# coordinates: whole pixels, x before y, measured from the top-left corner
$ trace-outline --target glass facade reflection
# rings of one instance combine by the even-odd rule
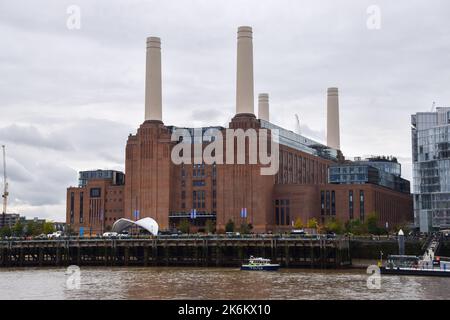
[[[383,186],[390,189],[405,193],[410,193],[410,181],[401,178],[401,164],[394,158],[377,157],[363,160],[358,159],[356,161],[344,164],[334,165],[329,168],[329,183],[338,184],[364,184],[368,183]]]
[[[411,116],[412,132],[413,183],[414,191],[414,202],[415,222],[422,232],[428,232],[432,229],[450,227],[450,108],[437,108],[436,112],[417,113]]]

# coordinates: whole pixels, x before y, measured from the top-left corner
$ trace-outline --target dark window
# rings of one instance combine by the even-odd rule
[[[288,205],[286,208],[286,225],[290,225],[290,208]]]
[[[181,193],[181,198],[184,199],[185,199],[185,195],[186,196],[184,189]]]
[[[365,216],[365,202],[364,191],[362,190],[360,190],[360,219],[363,223],[364,222]]]
[[[330,191],[326,191],[326,215],[330,215]]]
[[[71,192],[70,201],[70,223],[74,224],[74,192]]]
[[[349,192],[349,218],[352,219],[354,218],[354,211],[353,207],[354,209],[353,200],[353,192],[351,189]]]
[[[331,193],[331,213],[332,215],[336,215],[336,205],[335,192],[334,189]]]
[[[192,208],[196,208],[197,198],[197,191],[193,191],[193,201]]]
[[[90,191],[90,197],[93,198],[97,198],[101,197],[101,188],[91,188]]]
[[[325,192],[323,191],[321,191],[321,215],[324,215],[325,213]]]
[[[275,205],[275,221],[276,225],[290,225],[290,200],[286,199],[278,199],[274,201]]]
[[[205,208],[205,191],[193,191],[193,208]]]
[[[80,192],[80,209],[79,222],[82,223],[83,223],[83,213],[84,215],[83,209],[84,197],[84,193],[82,192]]]
[[[206,185],[204,180],[194,180],[193,182],[193,186],[196,187],[200,186],[204,186]]]

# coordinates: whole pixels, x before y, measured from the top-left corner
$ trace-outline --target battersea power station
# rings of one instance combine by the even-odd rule
[[[346,160],[340,149],[339,98],[338,88],[327,88],[327,132],[326,145],[275,125],[270,120],[269,94],[265,93],[258,94],[258,109],[255,113],[253,65],[253,35],[251,27],[243,26],[238,28],[237,37],[236,97],[235,113],[228,127],[212,126],[201,128],[180,128],[163,123],[161,68],[161,40],[156,37],[147,37],[146,58],[145,118],[135,134],[129,134],[125,150],[125,172],[109,170],[81,171],[79,177],[79,186],[67,188],[67,223],[73,231],[93,236],[108,231],[117,220],[124,218],[134,221],[149,217],[157,222],[160,230],[174,230],[189,222],[192,230],[203,231],[213,225],[215,230],[222,233],[230,220],[237,226],[248,224],[254,233],[290,231],[299,217],[304,223],[312,218],[323,224],[329,219],[365,221],[370,214],[376,214],[379,226],[390,228],[413,221],[413,205],[409,182],[401,177],[401,166],[395,158],[376,156]]]

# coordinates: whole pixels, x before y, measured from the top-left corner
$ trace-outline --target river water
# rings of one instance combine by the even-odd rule
[[[450,299],[450,278],[409,277],[403,276],[382,276],[379,289],[368,289],[367,284],[368,275],[362,270],[326,270],[283,269],[277,272],[242,271],[231,268],[171,268],[165,267],[131,268],[82,267],[77,278],[77,273],[70,275],[65,268],[38,268],[0,269],[0,299],[204,299],[370,299]]]

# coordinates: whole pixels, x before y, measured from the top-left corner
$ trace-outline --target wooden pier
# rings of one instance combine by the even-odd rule
[[[190,237],[186,238],[119,239],[78,239],[11,241],[0,241],[0,267],[55,266],[66,266],[70,265],[87,266],[186,266],[209,267],[239,267],[250,255],[270,258],[275,263],[279,263],[284,267],[339,268],[349,266],[351,262],[349,244],[348,240],[340,239],[331,239],[265,238],[214,238]]]

